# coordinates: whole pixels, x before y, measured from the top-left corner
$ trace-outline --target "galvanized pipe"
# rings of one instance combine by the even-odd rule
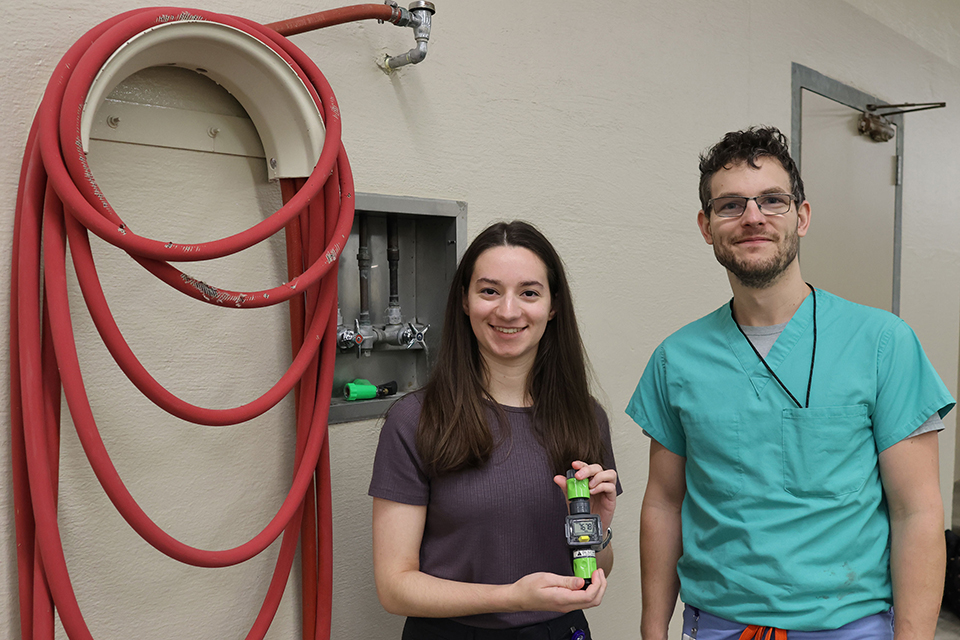
[[[429,39],[432,23],[432,16],[436,11],[434,4],[426,0],[418,0],[409,5],[410,18],[408,24],[414,29],[414,36],[417,43],[415,47],[403,54],[386,58],[380,66],[388,73],[402,66],[420,63],[427,56],[427,44]],[[399,26],[403,26],[403,22],[398,22]]]

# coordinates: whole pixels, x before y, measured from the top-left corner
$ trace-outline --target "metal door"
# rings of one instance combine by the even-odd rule
[[[876,142],[858,132],[858,120],[868,104],[883,104],[876,99],[798,65],[794,65],[794,114],[793,153],[799,163],[811,211],[810,231],[801,242],[800,261],[803,276],[811,284],[853,301],[899,313],[900,198],[899,169],[902,146],[902,118],[894,120],[896,135],[888,142]]]

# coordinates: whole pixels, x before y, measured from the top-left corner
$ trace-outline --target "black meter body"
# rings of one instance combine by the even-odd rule
[[[594,547],[602,543],[601,522],[599,515],[593,514],[576,514],[566,516],[565,525],[565,531],[568,545],[572,548],[587,547]]]

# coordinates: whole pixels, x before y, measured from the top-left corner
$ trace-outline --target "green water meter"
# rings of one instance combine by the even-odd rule
[[[590,513],[589,479],[579,480],[575,478],[575,470],[571,469],[566,472],[567,482],[567,495],[569,502],[569,514],[565,520],[565,536],[573,556],[574,575],[585,580],[584,589],[591,583],[591,577],[597,566],[595,553],[603,547],[602,524],[599,515]]]

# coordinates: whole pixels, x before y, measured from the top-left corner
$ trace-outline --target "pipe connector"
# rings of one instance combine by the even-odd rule
[[[399,305],[389,305],[386,310],[386,324],[389,326],[402,324],[402,312]]]
[[[411,26],[414,31],[414,35],[417,45],[406,53],[396,56],[386,56],[378,65],[388,74],[399,67],[421,62],[427,56],[427,46],[432,25],[432,16],[436,11],[434,4],[426,0],[417,0],[409,5],[409,10],[399,9],[401,13],[400,18],[394,23],[400,26]],[[396,3],[390,0],[385,3],[396,7]]]
[[[361,337],[358,341],[358,356],[364,356],[369,357],[377,342],[380,341],[380,331],[371,324],[358,321],[356,328],[356,334]]]

